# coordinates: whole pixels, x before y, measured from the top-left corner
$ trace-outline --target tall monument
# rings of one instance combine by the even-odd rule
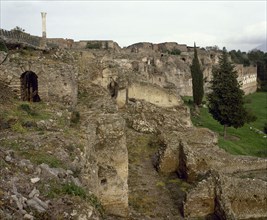
[[[42,37],[45,38],[46,38],[46,14],[48,13],[44,12],[41,12],[42,20]]]

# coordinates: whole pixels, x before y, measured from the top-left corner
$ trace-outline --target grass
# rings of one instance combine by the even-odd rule
[[[248,108],[257,116],[257,120],[254,123],[246,124],[241,128],[236,129],[232,127],[227,128],[227,134],[228,138],[224,139],[222,138],[223,130],[223,126],[221,125],[215,120],[212,117],[209,113],[207,108],[200,108],[200,116],[191,116],[192,121],[195,126],[200,127],[206,127],[219,134],[219,146],[224,149],[228,152],[232,154],[244,155],[248,155],[262,157],[267,157],[267,138],[264,138],[264,134],[257,132],[257,131],[263,131],[264,124],[267,120],[267,92],[256,92],[258,93],[251,94],[245,97],[247,101],[246,106]],[[188,103],[189,97],[184,97],[185,103]]]
[[[12,131],[19,133],[23,133],[27,132],[27,129],[25,125],[31,125],[32,129],[34,126],[35,122],[42,120],[46,120],[50,118],[51,118],[51,113],[46,111],[45,110],[45,104],[43,103],[37,103],[39,104],[17,101],[14,106],[10,108],[0,110],[0,119],[10,125]]]
[[[154,134],[142,134],[137,132],[133,133],[135,134],[127,135],[127,145],[129,153],[129,162],[136,165],[141,163],[142,157],[139,156],[141,155],[146,155],[146,156],[154,154],[159,146],[158,145],[157,139]],[[135,136],[130,136],[133,135]]]
[[[68,195],[74,197],[78,197],[84,201],[88,202],[97,209],[101,216],[103,217],[104,215],[104,210],[102,204],[94,194],[88,194],[86,190],[82,187],[78,186],[71,182],[61,184],[56,181],[52,181],[50,182],[50,186],[51,187],[47,188],[42,184],[40,185],[40,189],[42,193],[46,194],[47,197],[51,199],[56,198],[63,197],[61,196]]]
[[[66,168],[66,165],[60,160],[52,154],[48,154],[47,151],[48,151],[47,147],[35,149],[33,145],[30,144],[25,142],[21,143],[16,140],[2,140],[0,143],[2,148],[9,149],[16,151],[16,153],[26,159],[28,159],[33,163],[37,165],[44,163],[49,165],[51,167],[57,168],[61,167],[62,168]]]

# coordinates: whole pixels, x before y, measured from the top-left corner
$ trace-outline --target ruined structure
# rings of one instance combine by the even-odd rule
[[[266,180],[261,179],[254,175],[256,171],[262,173],[266,172],[266,159],[230,155],[217,146],[217,136],[207,129],[198,129],[193,127],[190,117],[190,110],[184,105],[180,96],[192,94],[192,86],[190,68],[193,56],[192,48],[182,44],[172,43],[153,44],[149,43],[138,43],[122,49],[114,41],[81,41],[77,42],[67,39],[56,39],[46,38],[46,30],[44,27],[42,37],[32,36],[26,33],[10,31],[0,29],[0,37],[10,49],[10,54],[0,67],[0,81],[9,87],[21,100],[30,101],[59,102],[64,104],[69,110],[78,109],[82,115],[81,131],[86,140],[86,144],[82,156],[83,160],[78,162],[83,165],[81,172],[83,185],[97,196],[108,213],[125,217],[128,215],[128,153],[126,143],[126,126],[138,132],[155,134],[160,137],[161,147],[157,154],[155,165],[158,171],[167,174],[171,172],[177,172],[181,177],[192,183],[197,183],[195,187],[188,191],[183,206],[183,215],[189,218],[216,215],[224,219],[267,218],[267,194],[259,189],[266,189]],[[206,92],[211,78],[212,66],[217,64],[220,52],[198,48],[199,59],[204,70]],[[244,67],[236,64],[239,79],[246,94],[256,92],[256,67]],[[243,185],[244,175],[251,172],[251,177],[245,179],[247,184]],[[45,14],[41,15],[45,20]],[[35,50],[26,50],[31,48]]]

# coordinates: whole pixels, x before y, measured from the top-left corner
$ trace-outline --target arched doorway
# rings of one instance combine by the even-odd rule
[[[27,71],[23,73],[20,78],[21,84],[21,99],[24,101],[35,102],[39,102],[40,100],[40,98],[38,94],[38,77],[34,72],[30,71]]]

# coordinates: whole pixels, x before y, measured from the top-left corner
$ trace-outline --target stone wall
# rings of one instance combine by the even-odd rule
[[[43,38],[38,36],[34,36],[24,32],[15,30],[11,31],[0,29],[0,38],[4,40],[7,44],[20,44],[24,46],[27,46],[32,47],[37,49],[52,48],[71,48],[73,44],[74,41],[70,39],[56,38]]]
[[[137,82],[132,84],[127,88],[129,89],[119,90],[117,101],[118,105],[121,107],[125,104],[127,99],[136,99],[143,100],[161,107],[173,107],[181,105],[183,102],[180,97],[176,95],[171,91],[165,90],[162,88],[158,86],[149,84],[150,83],[137,83]]]
[[[244,94],[248,94],[256,92],[257,88],[257,67],[252,65],[247,67],[245,67],[242,65],[236,65],[236,68],[235,68],[238,74],[238,79],[242,86],[241,89],[246,93]]]
[[[121,49],[117,43],[113,41],[109,40],[86,40],[82,41],[77,41],[72,44],[72,48],[75,49],[87,49],[89,45],[90,48],[90,44],[93,47],[97,47],[93,49],[111,49],[117,51],[119,51]]]
[[[267,218],[267,191],[262,189],[267,188],[267,178],[266,171],[267,159],[248,156],[243,156],[231,155],[221,149],[217,145],[217,138],[215,134],[207,129],[203,128],[195,128],[191,127],[181,132],[174,131],[162,134],[161,137],[162,144],[157,156],[157,167],[160,172],[167,173],[178,171],[179,176],[186,179],[189,182],[195,183],[193,187],[188,191],[184,202],[183,213],[186,218],[206,217],[210,215],[220,216],[221,219],[236,219]]]
[[[102,114],[92,117],[89,116],[87,132],[88,136],[88,145],[85,150],[85,157],[86,158],[85,168],[83,172],[84,183],[88,186],[89,190],[94,192],[94,194],[98,197],[106,212],[106,213],[124,217],[128,215],[128,154],[126,145],[125,122],[118,114]]]
[[[267,186],[267,182],[260,179],[255,178],[253,174],[248,177],[239,178],[216,172],[210,172],[207,176],[197,183],[195,187],[188,192],[184,204],[184,216],[187,218],[194,218],[205,217],[215,215],[223,219],[265,219],[267,216],[267,191],[265,190]]]
[[[47,47],[52,48],[62,48],[60,49],[64,48],[68,49],[72,48],[72,46],[74,42],[75,41],[71,39],[55,38],[46,38],[46,43]]]
[[[175,50],[179,50],[182,52],[187,52],[188,50],[187,45],[183,44],[179,44],[175,42],[168,42],[156,44],[147,42],[141,42],[128,46],[127,48],[128,52],[132,52],[137,53],[141,52],[142,53],[152,51],[163,53],[171,52]]]
[[[18,54],[14,54],[0,66],[0,80],[4,82],[9,87],[17,94],[19,99],[21,95],[21,87],[20,78],[22,74],[26,71],[33,71],[37,75],[38,79],[38,93],[41,99],[41,100],[49,102],[50,101],[59,101],[64,103],[69,106],[74,106],[77,102],[77,95],[78,91],[77,80],[77,75],[78,75],[76,67],[71,64],[60,62],[54,62],[51,60],[45,58],[41,59],[36,57],[32,57],[28,58],[22,56],[18,56]]]
[[[26,46],[30,46],[39,48],[41,44],[41,37],[35,36],[33,36],[27,33],[20,31],[9,31],[2,29],[0,29],[0,38],[4,40],[7,44],[11,43],[20,43],[25,45]]]

